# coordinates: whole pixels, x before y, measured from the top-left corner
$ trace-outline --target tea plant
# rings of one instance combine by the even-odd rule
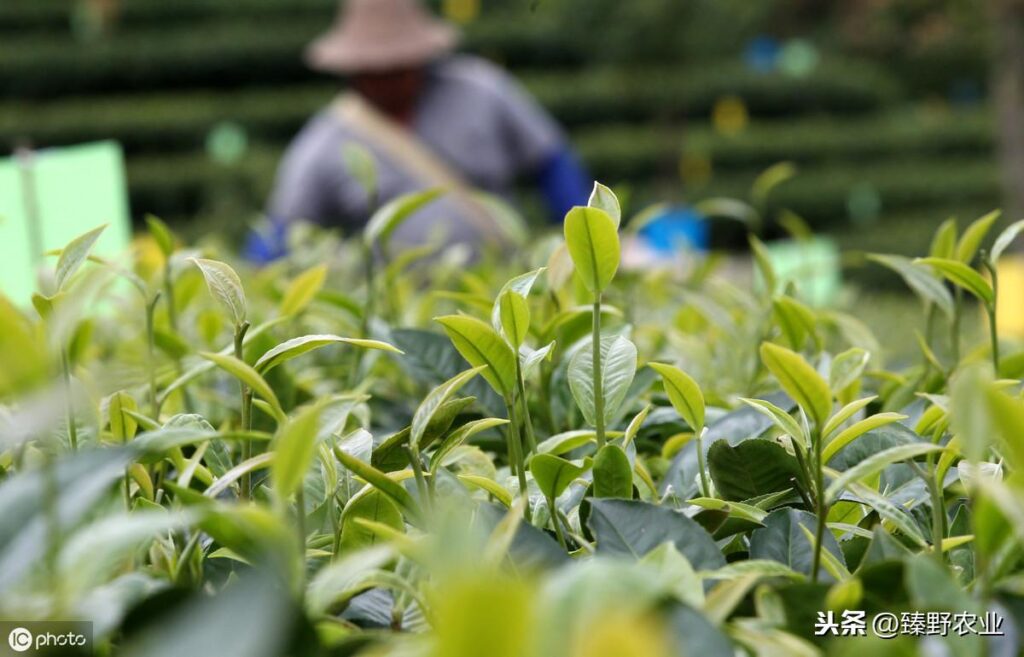
[[[891,654],[1016,655],[1022,631],[1024,353],[999,337],[994,319],[1000,299],[996,263],[1024,226],[1018,221],[983,249],[997,215],[982,217],[958,237],[955,222],[941,225],[929,254],[919,260],[875,253],[870,260],[897,272],[921,300],[927,323],[919,357],[890,366],[871,329],[847,313],[808,306],[776,275],[761,239],[750,236],[759,283],[752,285],[716,274],[714,257],[699,266],[629,270],[620,263],[620,244],[646,217],[626,218],[612,190],[597,184],[587,206],[571,209],[557,235],[469,264],[462,253],[436,245],[393,254],[388,238],[407,217],[440,194],[429,190],[378,207],[362,236],[342,242],[322,233],[293,232],[293,255],[259,271],[231,267],[213,247],[186,248],[159,219],[147,222],[154,248],[142,252],[131,272],[89,254],[99,228],[62,249],[31,311],[0,301],[0,615],[9,620],[92,619],[100,654],[549,656],[812,655],[883,647]],[[929,637],[913,629],[917,613],[974,615],[972,628]],[[974,298],[988,319],[989,339],[974,349],[962,343],[962,321]],[[873,636],[871,618],[894,613],[907,630],[888,642]],[[776,171],[761,179],[746,211],[755,229]],[[369,191],[375,184],[371,165],[349,153]],[[856,611],[865,611],[864,636],[857,636]]]

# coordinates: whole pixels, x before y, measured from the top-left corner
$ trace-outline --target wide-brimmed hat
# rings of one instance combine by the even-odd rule
[[[341,2],[335,26],[307,47],[306,58],[309,65],[316,70],[342,74],[384,71],[414,66],[425,63],[452,50],[457,43],[458,34],[452,26],[430,15],[417,0],[349,0]]]

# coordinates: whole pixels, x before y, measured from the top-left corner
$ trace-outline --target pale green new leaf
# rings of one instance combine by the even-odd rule
[[[782,387],[804,410],[817,426],[822,427],[827,420],[832,408],[832,396],[828,385],[820,375],[799,354],[780,346],[766,342],[761,345],[760,352],[763,363],[779,382]]]
[[[505,283],[499,291],[492,308],[491,317],[491,322],[494,329],[498,331],[502,330],[502,325],[500,303],[501,298],[506,292],[511,291],[517,293],[524,298],[528,298],[533,286],[538,278],[547,268],[542,266],[541,268],[522,274],[511,279]]]
[[[275,393],[259,372],[247,364],[233,356],[207,352],[200,352],[199,355],[235,377],[247,386],[257,395],[262,398],[269,404],[278,418],[284,418],[285,414]]]
[[[897,413],[887,412],[877,414],[866,418],[850,426],[831,439],[826,438],[826,443],[822,452],[822,462],[826,463],[844,447],[862,435],[879,427],[906,419],[908,417]]]
[[[536,454],[529,460],[529,469],[539,488],[548,499],[555,499],[577,478],[591,468],[591,461],[589,457],[580,465],[559,457],[548,454]]]
[[[381,471],[369,464],[347,453],[336,445],[333,450],[336,457],[343,466],[392,499],[406,514],[410,520],[417,522],[422,518],[420,507],[408,491],[400,484]]]
[[[991,251],[990,257],[993,262],[997,262],[1005,251],[1024,228],[1024,220],[1020,220],[1015,222],[1002,231],[995,241]]]
[[[500,396],[508,398],[515,386],[515,353],[509,345],[491,326],[476,318],[460,315],[449,315],[435,319],[445,330],[456,349],[473,367],[488,366],[480,374]]]
[[[913,262],[932,266],[936,270],[944,277],[954,284],[966,290],[987,304],[991,304],[994,299],[994,293],[991,286],[978,272],[961,262],[955,260],[936,258],[921,258]]]
[[[617,197],[610,188],[600,183],[595,181],[593,189],[588,201],[588,207],[595,208],[605,211],[615,222],[616,228],[621,224],[621,208]]]
[[[424,399],[418,407],[414,414],[411,425],[410,444],[417,448],[421,447],[420,442],[430,422],[439,408],[456,392],[472,379],[476,375],[484,370],[486,366],[479,366],[461,372],[439,386],[435,387]]]
[[[68,281],[85,261],[95,243],[108,225],[104,224],[75,238],[64,247],[60,254],[56,267],[56,289],[60,291]]]
[[[391,234],[407,219],[416,212],[439,197],[443,191],[439,189],[428,189],[423,191],[415,192],[397,197],[386,203],[373,214],[363,230],[363,239],[366,246],[371,246],[376,242],[386,243]]]
[[[518,350],[525,340],[529,330],[531,313],[526,299],[517,292],[512,290],[506,290],[499,298],[498,302],[502,331],[513,347]]]
[[[498,418],[485,418],[466,423],[447,435],[431,456],[429,467],[431,472],[436,472],[448,454],[471,437],[483,431],[496,427],[508,424],[509,420]]]
[[[786,434],[793,438],[800,439],[802,443],[807,444],[807,439],[802,430],[794,418],[784,410],[773,404],[767,401],[758,399],[740,398],[740,401],[750,406],[764,415],[772,419],[773,423],[778,427]]]
[[[601,365],[602,395],[604,399],[604,422],[610,422],[617,412],[634,378],[637,365],[637,350],[631,341],[623,336],[609,337],[601,339]],[[593,386],[594,368],[592,349],[584,347],[577,352],[570,361],[568,369],[569,384],[572,395],[590,426],[596,426],[596,416],[595,393]]]
[[[859,379],[870,359],[871,354],[867,351],[856,346],[837,355],[832,361],[829,376],[829,384],[831,389],[837,392],[843,390]]]
[[[192,262],[199,268],[203,275],[211,294],[224,308],[236,326],[241,324],[245,321],[247,314],[247,306],[243,286],[236,272],[229,265],[216,260],[192,258]]]
[[[271,475],[275,488],[282,499],[288,499],[301,485],[314,456],[322,405],[315,404],[302,410],[281,429],[275,448],[276,455],[271,468]]]
[[[844,423],[877,398],[877,396],[872,396],[848,403],[832,416],[822,429],[821,434],[826,439],[833,433]]]
[[[615,221],[608,213],[601,209],[576,206],[566,214],[564,225],[564,231],[566,244],[578,274],[587,289],[596,295],[601,293],[610,283],[614,277],[620,262],[620,242]]]
[[[333,335],[308,335],[290,339],[274,347],[263,354],[257,361],[254,367],[257,372],[265,373],[285,362],[313,350],[333,344],[346,344],[366,349],[380,350],[400,354],[404,353],[396,347],[386,342],[371,339],[349,338]]]
[[[327,275],[327,264],[321,264],[310,268],[300,274],[291,282],[282,299],[279,310],[281,315],[296,315],[306,308],[323,286]]]
[[[169,258],[173,253],[175,249],[175,240],[171,231],[167,225],[160,219],[154,215],[148,214],[145,218],[149,231],[151,235],[163,254],[165,258]]]
[[[970,264],[991,227],[1001,214],[1001,210],[995,210],[974,221],[965,231],[957,244],[955,254],[956,259],[965,264]]]
[[[944,446],[927,443],[910,443],[889,448],[874,454],[841,473],[833,479],[826,490],[826,499],[834,499],[846,487],[852,482],[855,482],[874,474],[895,463],[931,453],[944,451]]]
[[[898,273],[904,281],[920,298],[929,303],[933,303],[948,317],[952,317],[954,309],[953,299],[948,289],[927,268],[904,256],[879,254],[868,254],[868,259],[878,263]]]
[[[675,366],[659,363],[650,363],[649,366],[661,376],[667,395],[675,410],[687,423],[697,435],[704,429],[705,409],[705,403],[703,395],[697,383],[687,374]]]

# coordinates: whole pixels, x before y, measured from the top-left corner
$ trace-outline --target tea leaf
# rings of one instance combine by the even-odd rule
[[[715,441],[708,451],[708,468],[716,489],[725,500],[740,501],[798,487],[803,478],[796,459],[782,446],[770,440],[750,439],[733,446],[724,441]]]
[[[273,390],[256,370],[233,356],[208,352],[200,352],[199,355],[235,377],[247,386],[256,394],[263,398],[271,407],[278,418],[284,418],[285,414]]]
[[[600,294],[612,281],[619,265],[620,255],[620,246],[616,223],[608,213],[601,209],[577,206],[569,211],[565,218],[564,227],[565,241],[577,273],[587,289],[595,295]]]
[[[167,225],[160,219],[154,215],[148,214],[145,218],[149,231],[165,258],[170,258],[175,249],[175,240],[173,234]]]
[[[935,277],[930,271],[908,258],[901,256],[877,254],[868,254],[868,259],[878,263],[898,273],[909,287],[923,300],[928,303],[933,303],[948,317],[952,317],[954,311],[952,296],[940,280]]]
[[[816,345],[819,341],[815,326],[816,321],[813,312],[808,307],[792,298],[784,295],[775,298],[772,302],[775,315],[779,325],[787,339],[793,349],[798,350],[802,348],[807,337],[811,335]]]
[[[596,499],[591,502],[592,509],[588,523],[597,541],[598,554],[619,555],[638,559],[667,542],[671,542],[696,570],[712,570],[725,566],[725,560],[713,539],[698,523],[683,514],[670,509],[639,501],[612,499]]]
[[[525,340],[529,330],[530,318],[530,310],[525,298],[513,290],[508,290],[501,295],[498,300],[502,331],[513,347],[518,350]]]
[[[65,284],[69,280],[85,261],[94,245],[108,225],[104,224],[77,237],[67,244],[61,252],[56,267],[55,285],[58,291],[62,290]]]
[[[587,206],[591,208],[602,210],[608,214],[614,222],[617,228],[621,222],[621,208],[617,197],[610,188],[600,183],[595,181],[591,194],[588,200]]]
[[[957,227],[955,219],[951,218],[944,221],[935,232],[929,250],[929,256],[933,257],[948,258],[955,257],[957,237]]]
[[[199,268],[203,275],[211,294],[225,309],[236,326],[240,325],[246,320],[247,312],[246,300],[242,284],[236,272],[228,265],[220,261],[205,259],[192,258],[191,261]]]
[[[1020,220],[1015,222],[1002,231],[995,241],[991,251],[990,259],[994,262],[998,262],[1003,253],[1020,233],[1024,228],[1024,220]]]
[[[944,451],[944,446],[927,443],[914,444],[900,445],[884,450],[869,457],[835,477],[826,490],[826,498],[833,499],[846,487],[851,483],[876,473],[894,463],[930,453]]]
[[[322,288],[327,274],[327,267],[324,263],[310,268],[300,274],[292,281],[284,295],[280,305],[279,311],[281,315],[294,315],[303,311]]]
[[[877,396],[872,396],[848,403],[832,416],[822,429],[821,433],[822,437],[826,439],[840,427],[844,423],[877,398]]]
[[[282,499],[288,499],[301,485],[313,459],[315,451],[320,418],[323,408],[322,404],[314,404],[304,409],[281,428],[275,447],[276,456],[271,467],[271,475],[275,488]]]
[[[623,336],[613,337],[609,336],[602,339],[600,347],[602,364],[602,395],[604,399],[604,419],[606,423],[611,421],[618,411],[634,378],[637,365],[637,353],[635,345]],[[596,426],[596,410],[593,386],[594,369],[592,349],[586,347],[578,350],[569,363],[568,372],[569,385],[572,395],[590,426]]]
[[[341,533],[340,548],[347,552],[376,544],[379,535],[356,520],[369,521],[389,527],[400,533],[404,532],[405,524],[399,509],[392,500],[376,489],[367,486],[359,492],[346,504],[341,517]]]
[[[281,364],[308,352],[332,344],[346,344],[366,349],[380,350],[400,354],[405,353],[388,343],[376,340],[342,337],[334,335],[308,335],[288,340],[274,347],[263,354],[256,362],[254,368],[257,372],[264,374]]]
[[[977,272],[961,262],[953,260],[937,258],[919,258],[913,262],[932,266],[944,277],[954,284],[966,290],[987,304],[993,303],[994,293],[988,282]]]
[[[703,395],[698,385],[691,377],[675,366],[658,363],[650,363],[649,366],[661,375],[665,389],[670,401],[678,414],[685,420],[695,434],[699,434],[704,428],[705,406]]]
[[[408,491],[386,474],[335,446],[334,453],[343,466],[392,499],[403,511],[412,522],[419,522],[422,516],[419,506]]]
[[[471,317],[458,315],[450,315],[434,319],[441,325],[460,354],[474,367],[487,366],[480,374],[500,396],[508,398],[515,386],[515,354],[511,347],[488,325],[482,321]]]
[[[826,463],[844,447],[862,435],[881,426],[904,420],[907,416],[895,413],[888,412],[874,415],[864,419],[847,428],[833,438],[829,439],[824,435],[826,442],[822,451],[822,462]]]
[[[363,231],[363,240],[368,247],[377,242],[386,243],[391,234],[406,220],[420,209],[437,199],[444,191],[439,189],[429,189],[397,197],[386,203],[373,214],[367,223]]]
[[[124,391],[119,391],[110,396],[108,407],[108,413],[110,429],[116,440],[121,443],[127,442],[134,437],[138,422],[126,412],[138,410],[134,399]]]
[[[341,154],[347,173],[355,179],[369,199],[374,199],[378,193],[377,166],[375,158],[369,149],[353,141],[344,143]]]
[[[421,441],[428,425],[437,411],[448,399],[471,379],[486,368],[486,366],[479,366],[460,373],[443,384],[433,389],[421,403],[413,416],[411,427],[410,443],[417,448],[421,448]]]
[[[501,330],[500,300],[506,292],[512,291],[517,293],[524,298],[528,298],[533,286],[540,275],[548,269],[544,267],[537,269],[515,277],[506,282],[499,291],[492,308],[491,317],[491,322],[496,332]]]
[[[748,241],[754,256],[756,266],[763,280],[768,294],[774,295],[777,288],[777,277],[772,264],[770,256],[763,242],[752,234],[748,234]]]
[[[448,434],[431,456],[429,467],[431,472],[436,472],[448,454],[471,437],[483,431],[496,427],[508,424],[509,420],[497,418],[485,418],[469,422]]]
[[[456,477],[461,481],[483,490],[487,492],[494,497],[507,508],[512,506],[513,498],[510,492],[502,486],[491,479],[477,475],[460,474]]]
[[[1001,216],[1001,211],[997,210],[987,214],[976,220],[967,228],[957,244],[955,258],[968,266],[973,259],[979,247],[993,224]]]
[[[815,516],[810,513],[790,508],[785,508],[771,512],[764,520],[764,528],[756,529],[750,536],[750,559],[769,560],[786,565],[795,572],[810,576],[813,563],[813,549],[803,533],[804,530],[814,531],[817,523]],[[843,559],[842,553],[831,532],[825,532],[822,551],[831,553],[838,561]]]
[[[542,493],[550,500],[556,499],[577,478],[590,469],[591,462],[588,457],[581,466],[559,457],[548,454],[536,454],[529,460],[529,469]]]
[[[767,417],[771,418],[774,424],[778,427],[786,434],[795,439],[799,439],[803,443],[807,443],[807,437],[803,434],[805,433],[799,426],[796,421],[789,413],[768,401],[756,399],[740,398],[740,401],[755,409]]]
[[[633,495],[632,467],[624,450],[618,445],[610,443],[600,449],[594,458],[593,465],[593,495],[597,498],[616,498],[631,499]]]
[[[838,354],[832,361],[829,376],[829,386],[834,391],[842,391],[860,378],[871,357],[870,353],[863,349],[855,347]]]
[[[763,363],[775,377],[783,388],[805,411],[818,427],[823,426],[832,409],[831,393],[827,383],[799,354],[780,346],[766,342],[761,345],[760,352]]]

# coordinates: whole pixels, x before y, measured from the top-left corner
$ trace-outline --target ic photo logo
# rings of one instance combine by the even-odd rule
[[[30,649],[33,644],[33,634],[28,630],[21,627],[16,627],[9,632],[8,639],[8,643],[11,649],[17,652],[24,652]]]

